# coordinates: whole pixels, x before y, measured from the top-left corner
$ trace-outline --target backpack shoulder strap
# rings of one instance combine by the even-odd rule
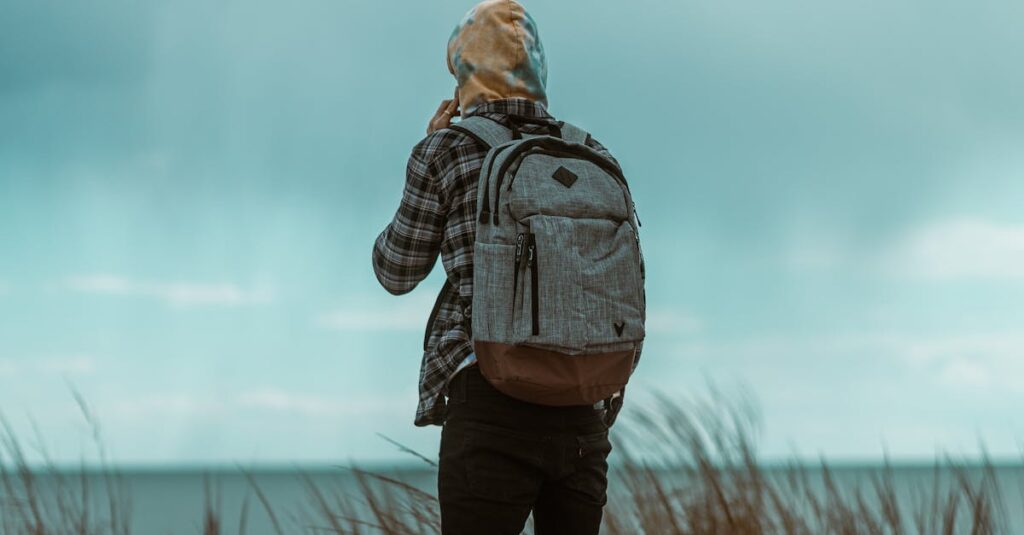
[[[586,141],[589,136],[589,133],[581,128],[565,121],[559,121],[559,125],[561,130],[561,138],[565,141],[573,143],[585,145]]]
[[[448,127],[449,128],[466,134],[473,138],[478,142],[485,146],[488,150],[492,148],[512,140],[512,134],[510,130],[499,123],[493,120],[480,116],[470,116]]]

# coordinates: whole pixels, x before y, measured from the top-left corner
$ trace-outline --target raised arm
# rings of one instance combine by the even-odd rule
[[[379,282],[387,291],[395,295],[405,294],[415,288],[431,271],[440,252],[446,216],[439,196],[438,187],[439,176],[424,148],[430,144],[420,143],[414,149],[408,161],[405,187],[400,205],[391,223],[380,233],[375,242],[372,255],[374,271]]]

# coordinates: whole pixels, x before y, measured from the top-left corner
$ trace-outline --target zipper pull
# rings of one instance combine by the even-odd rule
[[[528,267],[532,267],[534,263],[535,259],[535,246],[532,242],[528,247],[527,252],[528,250],[527,265]]]
[[[640,220],[636,209],[635,203],[636,202],[631,199],[632,207],[634,215],[635,220],[636,219],[638,227],[642,227],[642,224]]]
[[[515,265],[519,266],[521,260],[525,235],[524,233],[519,233],[517,236],[515,254]]]

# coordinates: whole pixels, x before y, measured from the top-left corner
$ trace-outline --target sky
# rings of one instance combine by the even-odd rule
[[[72,392],[89,402],[112,460],[127,464],[402,462],[409,458],[377,433],[431,456],[437,452],[439,427],[413,427],[423,327],[441,281],[440,265],[413,293],[395,298],[378,286],[370,263],[371,242],[395,214],[410,148],[422,138],[429,116],[455,87],[445,63],[446,39],[472,1],[403,1],[386,9],[377,1],[66,2],[7,0],[0,23],[0,412],[27,441],[37,434],[58,463],[95,458],[97,448]],[[1020,458],[1024,435],[1024,271],[1024,48],[1024,3],[1008,1],[722,2],[569,0],[524,3],[536,20],[549,59],[550,112],[591,131],[621,162],[637,203],[647,269],[648,338],[627,399],[636,410],[653,391],[682,399],[702,398],[710,382],[750,393],[761,408],[761,453],[767,458],[927,460],[944,453]]]

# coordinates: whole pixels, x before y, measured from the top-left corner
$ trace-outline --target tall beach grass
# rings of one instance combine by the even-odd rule
[[[935,461],[929,483],[918,485],[911,494],[899,490],[892,464],[884,458],[863,484],[841,483],[827,460],[814,465],[795,462],[768,466],[759,459],[756,446],[759,423],[755,404],[740,396],[725,396],[714,390],[701,400],[682,402],[663,395],[651,403],[628,408],[613,428],[609,499],[602,532],[609,534],[759,535],[764,534],[821,535],[969,535],[1011,534],[1005,508],[1024,507],[1024,503],[1006,504],[993,464],[987,457],[968,464],[946,457]],[[299,508],[272,503],[247,468],[238,468],[248,478],[250,490],[239,511],[223,511],[217,482],[206,478],[196,492],[204,495],[204,509],[196,512],[195,532],[205,535],[225,534],[225,518],[237,519],[237,533],[245,534],[252,515],[264,515],[277,534],[440,534],[440,515],[436,496],[393,475],[349,466],[338,468],[338,485],[317,484],[309,475],[299,473],[307,498]],[[44,464],[30,464],[24,445],[5,418],[0,420],[0,535],[132,535],[131,492],[103,449],[97,420],[78,394],[74,396],[93,431],[101,466],[70,471],[56,468],[37,439]],[[100,477],[104,491],[94,494],[88,478]],[[432,471],[437,467],[432,459],[411,451]]]

